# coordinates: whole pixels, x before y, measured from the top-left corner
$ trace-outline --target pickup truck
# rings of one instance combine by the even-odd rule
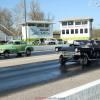
[[[26,53],[26,55],[30,55],[32,53],[30,52],[34,50],[34,48],[33,47],[27,44],[25,44],[27,43],[21,40],[10,40],[12,41],[8,41],[7,44],[3,45],[0,45],[0,56],[2,56],[2,55],[6,58],[10,57],[9,56],[9,54],[18,53],[16,54],[21,55],[22,53]]]
[[[56,54],[57,53],[61,53],[60,58],[59,56],[59,60],[60,64],[64,64],[68,61],[71,60],[76,61],[80,61],[80,64],[83,66],[85,66],[89,64],[90,60],[92,60],[100,58],[100,41],[89,40],[88,39],[87,44],[85,40],[85,45],[74,46],[70,46],[66,47],[68,46],[64,47],[55,47]],[[84,44],[83,42],[82,44]]]

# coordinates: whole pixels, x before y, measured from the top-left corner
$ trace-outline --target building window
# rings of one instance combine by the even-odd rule
[[[49,27],[51,25],[49,24],[45,24],[45,27]]]
[[[36,24],[28,24],[28,26],[36,26]]]
[[[88,33],[88,29],[85,29],[85,33]]]
[[[87,21],[82,21],[82,25],[87,24]]]
[[[74,29],[71,29],[71,34],[74,34]]]
[[[67,22],[62,22],[62,26],[66,26],[67,24]]]
[[[73,21],[69,21],[68,24],[69,25],[73,25]]]
[[[62,34],[65,34],[65,30],[62,30]]]
[[[75,29],[75,34],[78,34],[78,29]]]
[[[80,33],[82,34],[83,33],[83,29],[80,29]]]
[[[67,28],[66,33],[67,34],[69,34],[69,30]]]
[[[81,25],[81,22],[75,22],[75,25]]]
[[[44,27],[44,24],[37,24],[37,27]]]

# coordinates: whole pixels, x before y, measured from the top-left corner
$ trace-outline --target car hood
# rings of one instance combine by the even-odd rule
[[[69,47],[71,46],[67,47],[64,47],[60,48],[59,52],[60,51],[74,51],[75,47]]]

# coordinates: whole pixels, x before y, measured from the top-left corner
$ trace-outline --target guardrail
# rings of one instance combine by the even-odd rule
[[[46,100],[100,100],[100,79],[98,80],[97,80],[93,82],[83,85],[73,89],[67,91],[56,95],[52,96],[47,99],[43,99]]]
[[[64,44],[66,45],[53,45],[41,46],[32,46],[34,47],[34,51],[47,50],[54,50],[56,48],[54,47],[61,46],[68,46],[68,44]]]

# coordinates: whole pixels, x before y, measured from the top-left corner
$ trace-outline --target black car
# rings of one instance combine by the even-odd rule
[[[88,64],[91,59],[95,59],[100,58],[100,41],[90,40],[87,41],[89,42],[86,42],[79,46],[75,46],[71,47],[73,46],[63,47],[55,47],[55,51],[58,53],[62,52],[61,53],[61,54],[59,58],[59,62],[62,64],[64,64],[68,61],[70,60],[77,61],[79,60],[81,65],[84,66]]]

